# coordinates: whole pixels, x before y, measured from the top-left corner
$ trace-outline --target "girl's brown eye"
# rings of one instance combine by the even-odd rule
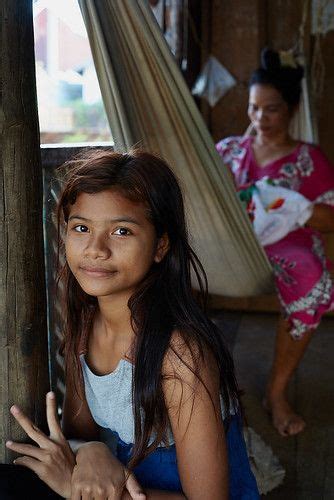
[[[126,236],[130,234],[130,232],[127,228],[121,227],[116,230],[114,234],[116,234],[122,236]]]
[[[78,225],[74,227],[74,229],[76,232],[83,233],[88,232],[88,230],[87,226],[83,225]]]

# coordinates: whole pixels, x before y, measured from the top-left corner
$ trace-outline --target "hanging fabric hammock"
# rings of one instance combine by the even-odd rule
[[[157,23],[145,0],[79,0],[89,39],[105,106],[117,150],[124,151],[135,145],[160,154],[170,163],[181,182],[185,196],[188,223],[193,246],[200,258],[208,276],[210,293],[228,296],[250,296],[265,292],[271,288],[271,267],[255,237],[251,226],[237,198],[233,184],[227,169],[223,168],[210,135],[165,41]]]

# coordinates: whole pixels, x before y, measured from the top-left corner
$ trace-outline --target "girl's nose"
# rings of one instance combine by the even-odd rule
[[[108,245],[105,237],[101,236],[96,236],[92,235],[88,242],[88,243],[85,249],[85,256],[94,259],[106,259],[110,257],[111,253],[110,247]]]

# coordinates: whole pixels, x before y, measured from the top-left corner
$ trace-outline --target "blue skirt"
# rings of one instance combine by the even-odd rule
[[[232,416],[227,435],[227,440],[229,464],[229,495],[231,500],[257,500],[260,498],[256,482],[250,467],[245,444],[242,432],[242,424],[239,416]],[[175,444],[167,448],[163,447],[159,447],[142,461],[134,470],[134,472],[140,484],[145,488],[183,492],[178,472]],[[117,458],[126,466],[131,458],[132,444],[127,444],[120,440],[117,435],[116,452]]]

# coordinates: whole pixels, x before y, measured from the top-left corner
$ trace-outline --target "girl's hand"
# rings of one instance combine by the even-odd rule
[[[49,438],[32,423],[30,419],[16,406],[11,407],[11,413],[30,438],[38,444],[38,446],[7,441],[6,446],[13,451],[25,455],[18,458],[13,463],[27,467],[36,473],[40,479],[46,483],[54,491],[65,498],[69,498],[71,494],[71,478],[73,469],[75,465],[75,457],[69,445],[62,432],[57,415],[55,394],[51,392],[46,395],[46,401],[47,421],[50,433]]]
[[[91,442],[81,446],[78,451],[76,456],[77,464],[73,471],[71,489],[72,493],[71,500],[80,500],[81,498],[85,500],[121,500],[125,488],[132,500],[145,500],[146,496],[134,475],[129,473],[122,463],[114,457],[109,449],[104,443],[98,442]]]

